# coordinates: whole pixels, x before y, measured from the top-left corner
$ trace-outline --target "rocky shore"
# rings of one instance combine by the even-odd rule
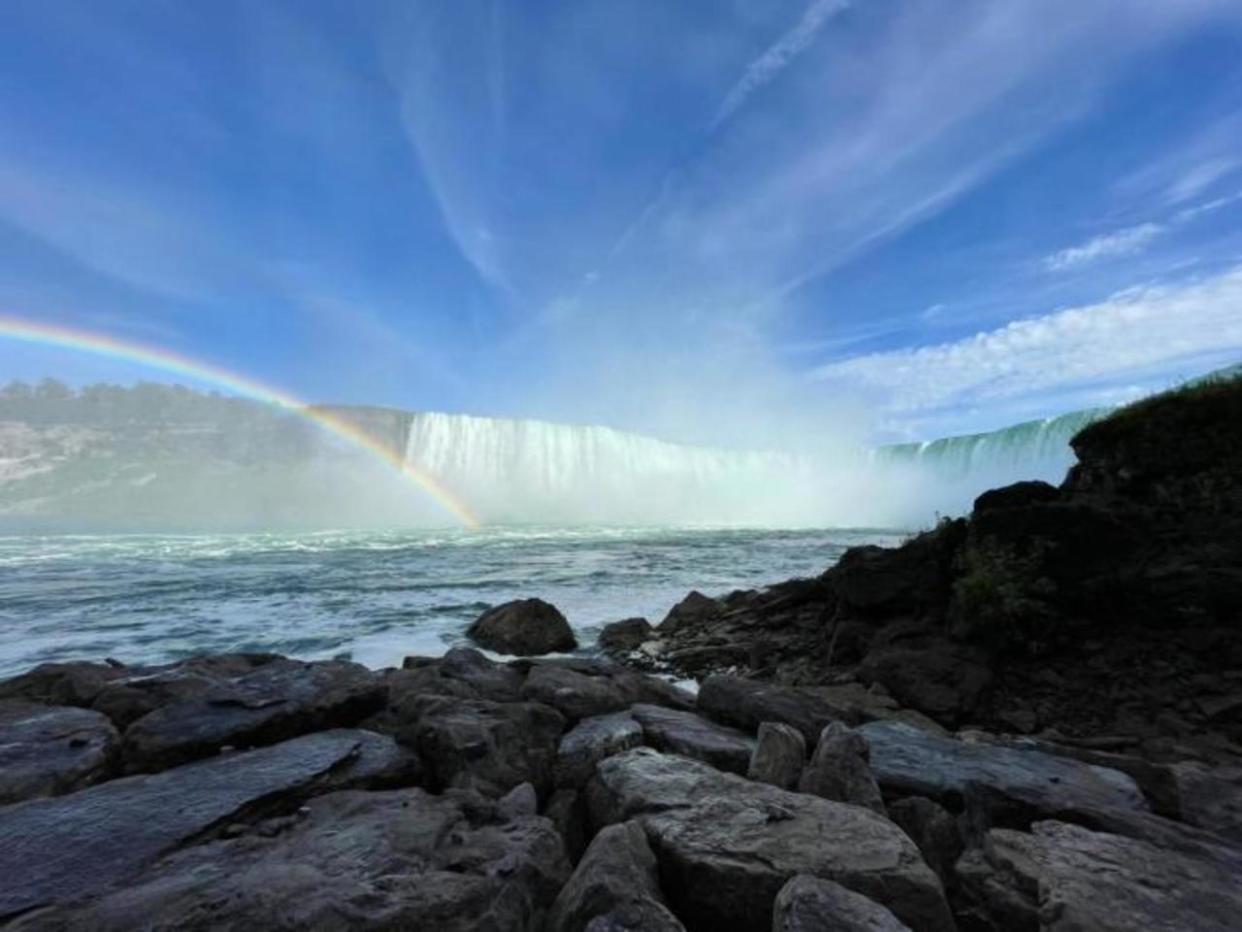
[[[527,932],[917,930],[941,931],[1237,930],[1242,903],[1242,655],[1242,387],[1235,383],[1157,399],[1087,429],[1075,440],[1080,463],[1060,488],[1030,482],[982,495],[969,518],[946,523],[897,549],[857,548],[821,576],[716,598],[693,592],[658,625],[631,618],[605,629],[598,652],[497,661],[469,648],[375,672],[347,661],[302,662],[265,654],[201,657],[149,668],[111,662],[46,665],[0,684],[0,923],[11,929],[315,929],[523,930]],[[471,630],[480,646],[533,653],[573,649],[571,629],[554,606],[532,599],[490,609]],[[697,694],[672,686],[667,674],[698,680]]]

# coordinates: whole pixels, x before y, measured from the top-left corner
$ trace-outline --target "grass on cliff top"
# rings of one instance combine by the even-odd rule
[[[1128,457],[1177,463],[1207,465],[1209,461],[1225,461],[1238,458],[1242,451],[1242,365],[1231,368],[1133,403],[1085,427],[1074,436],[1071,442],[1080,460],[1094,451],[1112,449]]]

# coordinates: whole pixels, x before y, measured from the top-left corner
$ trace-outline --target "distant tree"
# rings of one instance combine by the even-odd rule
[[[12,401],[19,402],[28,401],[34,397],[34,390],[30,384],[21,380],[10,380],[0,392],[0,398],[6,401]]]
[[[37,399],[45,402],[60,403],[72,400],[74,396],[74,390],[62,381],[51,377],[46,377],[39,382],[34,391]]]

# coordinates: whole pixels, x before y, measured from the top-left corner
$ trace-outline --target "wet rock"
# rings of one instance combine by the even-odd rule
[[[99,713],[79,708],[47,706],[22,700],[0,700],[0,806],[39,796],[52,796],[73,791],[106,777],[111,772],[119,742],[119,735],[108,719]]]
[[[1060,813],[1073,809],[1085,812],[1112,809],[1146,811],[1146,802],[1132,779],[1125,774],[1032,750],[969,743],[931,734],[898,722],[874,722],[858,728],[870,743],[870,767],[885,794],[926,796],[956,810],[962,809],[968,785],[976,785],[995,791],[994,799],[1008,800],[1034,812]]]
[[[520,785],[511,790],[496,802],[496,808],[497,816],[504,821],[509,821],[525,816],[532,816],[538,813],[538,799],[533,785],[528,782]]]
[[[809,745],[816,742],[821,731],[831,721],[841,720],[846,711],[811,689],[787,687],[730,676],[713,676],[706,679],[700,687],[697,704],[700,712],[716,720],[753,732],[765,721],[788,724],[801,732]]]
[[[917,617],[939,615],[947,603],[949,591],[949,567],[966,529],[965,521],[945,522],[937,529],[918,535],[896,550],[870,546],[850,548],[823,577],[830,582],[844,607],[853,613],[866,617],[881,617],[897,615]]]
[[[986,491],[974,500],[973,511],[978,512],[1019,507],[1035,504],[1056,501],[1060,495],[1059,489],[1046,482],[1034,480],[1017,482],[1007,486]]]
[[[750,761],[746,775],[749,779],[769,784],[782,789],[791,790],[796,788],[806,762],[806,743],[801,733],[791,726],[780,723],[766,722],[759,725],[756,747]]]
[[[223,747],[243,748],[264,745],[317,730],[353,725],[384,706],[388,692],[382,680],[361,665],[342,661],[303,663],[279,660],[237,679],[222,683],[200,697],[164,705],[134,722],[123,735],[122,760],[127,772],[152,772],[216,753]]]
[[[567,856],[572,864],[576,864],[583,854],[588,841],[586,804],[583,797],[576,789],[560,788],[553,793],[546,806],[543,815],[550,820],[563,839]]]
[[[656,676],[646,675],[629,672],[620,672],[612,676],[613,685],[620,691],[628,705],[641,703],[664,706],[671,708],[692,711],[696,708],[696,696],[686,690]]]
[[[1237,882],[1236,866],[1202,860],[1161,849],[1146,842],[1098,832],[1056,821],[1034,824],[1031,834],[998,828],[988,832],[982,848],[966,853],[957,868],[962,887],[973,906],[970,912],[997,930],[1064,932],[1131,932],[1138,929],[1193,929],[1197,932],[1225,932],[1236,929],[1242,909],[1242,887]]]
[[[348,769],[356,759],[360,743],[357,732],[341,731],[311,735],[259,750],[220,757],[157,774],[118,779],[56,798],[31,800],[0,809],[0,901],[0,919],[45,904],[61,902],[94,893],[137,872],[160,855],[214,827],[242,818],[260,806],[310,793],[341,769]]]
[[[558,786],[582,788],[593,774],[597,763],[605,758],[643,744],[643,729],[630,713],[624,712],[583,719],[560,739],[557,755],[555,780]]]
[[[1242,845],[1242,767],[1209,767],[1187,762],[1172,768],[1177,787],[1178,805],[1182,819],[1191,825],[1213,832]]]
[[[552,605],[540,599],[533,598],[505,603],[483,613],[467,630],[467,635],[485,648],[504,654],[530,656],[574,650],[578,645],[569,624],[561,612]]]
[[[974,650],[944,643],[916,647],[895,647],[873,650],[864,659],[856,672],[863,681],[880,683],[903,705],[927,714],[938,721],[953,724],[970,715],[977,708],[991,686],[993,678],[992,672]]]
[[[227,654],[195,657],[171,664],[152,667],[120,668],[120,675],[110,678],[91,701],[91,707],[107,715],[117,727],[123,730],[140,718],[171,703],[198,698],[207,695],[220,685],[245,676],[264,666],[278,662],[287,663],[283,659],[271,654]]]
[[[475,789],[487,797],[500,797],[523,782],[530,782],[542,798],[551,789],[556,749],[566,721],[554,709],[535,703],[495,703],[482,700],[461,700],[437,696],[415,697],[408,710],[409,718],[397,733],[398,741],[415,749],[426,766],[429,785],[433,788],[458,787]]]
[[[541,702],[556,709],[571,721],[618,711],[629,705],[625,698],[609,677],[585,675],[560,666],[540,664],[532,667],[522,688],[522,695],[526,700]]]
[[[926,861],[944,882],[951,877],[953,866],[961,854],[964,846],[955,818],[946,809],[929,799],[915,796],[888,803],[887,810],[889,817],[905,831],[918,847]]]
[[[900,921],[888,910],[874,901],[832,881],[801,874],[786,883],[775,900],[772,921],[772,932],[910,932],[909,927]]]
[[[126,668],[118,665],[81,662],[42,664],[27,673],[0,682],[0,699],[16,698],[42,702],[49,704],[88,707],[109,681],[125,675]]]
[[[953,926],[939,881],[923,861],[912,841],[896,826],[867,809],[782,790],[719,771],[700,762],[641,748],[601,761],[587,794],[593,823],[608,824],[636,818],[642,823],[658,859],[663,887],[674,911],[689,927],[732,932],[768,928],[777,894],[788,880],[802,873],[830,879],[880,902],[911,927],[930,932],[948,932]]]
[[[756,744],[755,739],[741,731],[714,723],[693,713],[644,704],[632,706],[631,715],[642,727],[646,743],[659,750],[703,761],[719,769],[743,775],[747,772]]]
[[[601,632],[597,643],[600,648],[611,653],[625,653],[638,648],[640,644],[652,638],[654,629],[645,618],[631,618],[606,625]]]
[[[685,929],[667,909],[658,885],[656,860],[648,844],[645,833],[637,822],[628,822],[604,828],[592,841],[570,879],[555,901],[548,920],[547,932],[582,932],[596,917],[605,917],[605,927],[661,932]]]
[[[869,765],[869,747],[866,738],[839,722],[828,724],[822,732],[810,762],[804,771],[799,784],[800,791],[832,800],[863,806],[881,815],[887,815],[880,792]]]
[[[688,628],[697,628],[709,625],[724,611],[720,602],[697,591],[692,591],[672,608],[657,628],[659,635],[665,637],[677,634]]]
[[[435,687],[443,687],[442,694],[459,695],[501,702],[520,701],[524,673],[506,664],[494,662],[475,649],[458,647],[450,650],[441,658],[433,659],[428,663],[413,663],[427,659],[408,657],[404,663],[408,668],[425,671],[426,686],[423,691],[432,692],[440,691]],[[407,687],[400,690],[403,695],[410,691]],[[434,680],[437,686],[429,685]]]
[[[315,799],[270,837],[248,836],[196,845],[150,864],[140,875],[94,899],[28,915],[15,924],[20,930],[77,928],[121,932],[137,928],[152,930],[411,928],[453,932],[472,930],[535,930],[569,873],[559,838],[546,819],[525,816],[503,824],[475,824],[456,800],[410,790],[379,793],[341,792]]]

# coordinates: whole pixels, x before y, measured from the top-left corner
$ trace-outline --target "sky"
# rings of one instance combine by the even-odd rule
[[[710,4],[661,0],[214,0],[7,0],[0,38],[0,313],[95,331],[188,354],[311,399],[600,423],[688,441],[767,446],[838,430],[847,422],[871,442],[934,438],[1130,399],[1242,358],[1242,5],[1235,0],[714,0]],[[57,375],[75,382],[159,377],[148,369],[0,339],[0,380]]]

